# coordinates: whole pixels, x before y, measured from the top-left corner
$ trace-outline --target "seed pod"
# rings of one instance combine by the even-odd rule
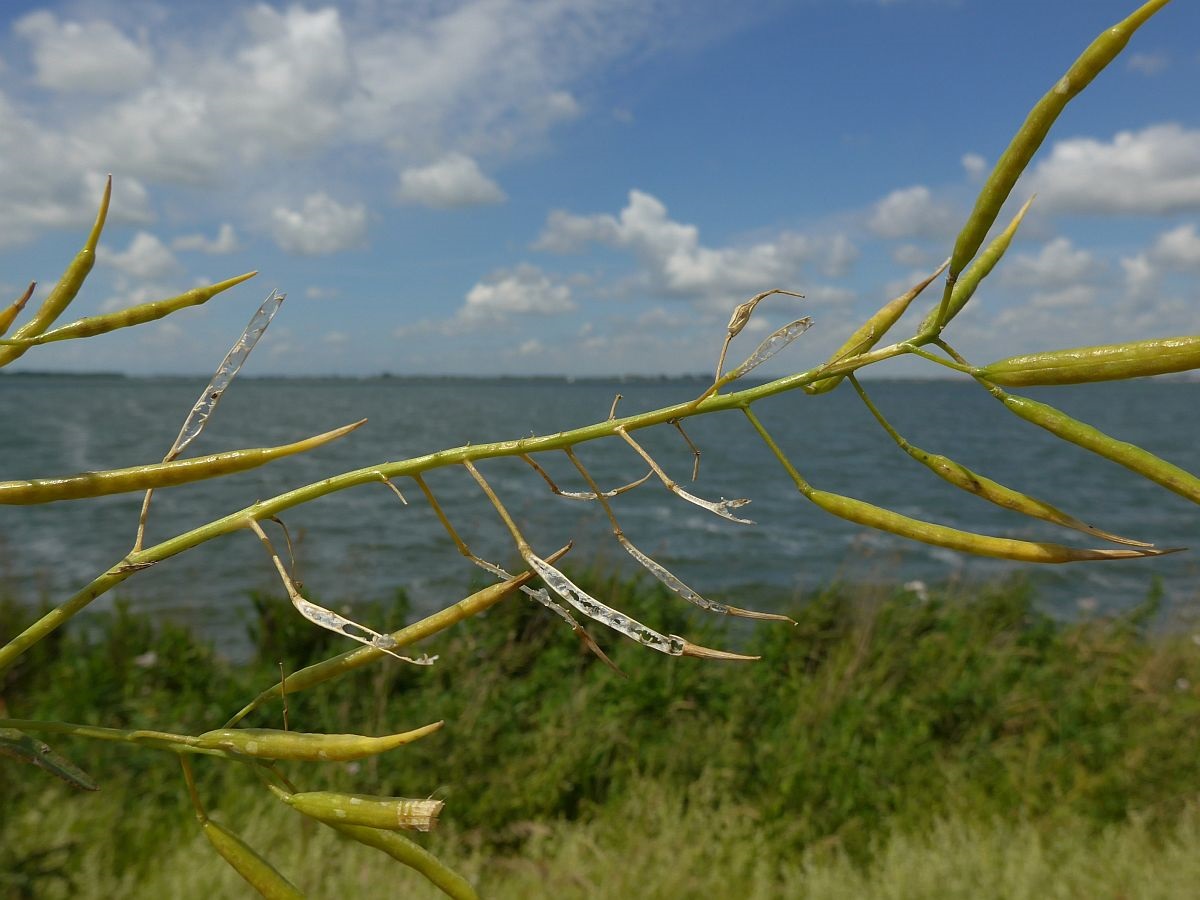
[[[1053,385],[1083,383],[1151,376],[1200,368],[1200,335],[1193,335],[1108,345],[1067,349],[1013,357],[990,364],[972,372],[990,382],[1006,386]]]
[[[1170,0],[1150,0],[1122,21],[1104,30],[1083,52],[1054,87],[1037,102],[996,164],[980,192],[974,208],[956,240],[948,278],[948,287],[976,253],[1015,183],[1044,139],[1053,123],[1069,101],[1087,86],[1095,76],[1121,52],[1134,32]],[[942,325],[951,317],[944,315],[941,320]]]
[[[831,514],[850,521],[917,541],[973,554],[1024,562],[1051,563],[1157,556],[1172,552],[1149,549],[1123,550],[1080,549],[1049,543],[1030,542],[977,534],[919,520],[855,499],[815,489],[799,473],[753,412],[746,406],[742,411],[768,447],[780,462],[804,496]]]
[[[205,819],[201,824],[203,833],[220,855],[262,896],[271,900],[302,900],[304,895],[266,860],[234,833],[212,821]]]
[[[97,217],[85,245],[65,270],[63,275],[39,308],[32,319],[14,333],[13,338],[19,340],[34,337],[41,334],[56,320],[75,297],[94,265],[96,247],[106,219],[111,195],[111,176],[108,177]],[[23,355],[27,348],[18,346],[2,346],[0,350],[0,368]]]
[[[982,254],[972,263],[970,268],[953,284],[948,301],[944,295],[945,312],[939,306],[930,311],[920,328],[918,333],[925,334],[942,327],[957,315],[973,295],[978,286],[1004,255],[1033,201],[1032,196],[1021,208],[1003,231],[992,240]]]
[[[908,291],[885,304],[851,335],[847,340],[829,359],[826,365],[830,365],[848,357],[866,352],[876,345],[908,309],[911,303],[948,265],[949,259],[935,271]],[[828,392],[840,384],[845,376],[839,375],[813,382],[804,389],[810,394],[820,394]]]
[[[943,455],[930,453],[911,444],[893,428],[870,399],[856,378],[852,374],[851,382],[861,398],[883,428],[902,450],[947,482],[957,487],[1003,508],[1118,543],[1146,547],[1152,546],[1144,542],[1124,538],[1091,526],[1045,502],[1012,489],[977,473]]]
[[[331,826],[353,840],[380,850],[418,872],[454,900],[478,900],[478,894],[465,878],[445,865],[435,856],[415,842],[401,834],[357,825],[336,824]]]
[[[197,737],[195,746],[208,749],[222,749],[257,758],[282,760],[321,761],[351,761],[375,755],[412,742],[439,730],[444,723],[439,721],[410,731],[379,737],[371,737],[354,734],[333,734],[294,732],[271,729],[230,729],[210,731]]]
[[[1185,470],[1131,443],[1121,441],[1046,404],[1027,398],[1012,395],[993,385],[988,388],[1013,413],[1071,443],[1075,444],[1114,462],[1196,503],[1200,503],[1200,478]]]
[[[160,319],[181,309],[202,304],[218,294],[253,277],[258,272],[249,272],[215,284],[195,288],[172,298],[144,303],[110,313],[83,318],[29,339],[23,345],[30,346],[66,340],[90,337],[119,329],[143,324]]]
[[[840,518],[917,541],[977,555],[1023,562],[1054,564],[1090,560],[1109,560],[1161,555],[1171,552],[1147,549],[1113,550],[1076,548],[1052,543],[1032,542],[978,534],[916,519],[855,499],[810,488],[804,495],[824,510]]]
[[[319,791],[283,795],[284,802],[303,814],[330,824],[360,825],[391,830],[404,829],[428,832],[434,828],[445,802],[431,799],[421,800]]]
[[[366,423],[365,419],[346,426],[290,444],[273,447],[238,450],[157,464],[87,473],[59,478],[0,482],[0,505],[25,505],[77,499],[177,485],[251,469],[280,458],[314,449],[346,435]]]
[[[36,282],[31,282],[24,293],[11,304],[0,312],[0,335],[3,335],[11,326],[30,298],[36,286]]]

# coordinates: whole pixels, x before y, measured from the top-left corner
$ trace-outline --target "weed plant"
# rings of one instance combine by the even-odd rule
[[[279,446],[186,456],[285,298],[274,290],[257,310],[195,403],[160,463],[0,483],[0,502],[21,505],[144,491],[129,554],[30,623],[6,629],[0,652],[4,697],[0,753],[28,766],[5,767],[8,856],[18,892],[35,883],[59,849],[25,841],[47,809],[60,821],[64,799],[35,778],[47,773],[81,792],[114,785],[137,804],[114,807],[99,834],[106,854],[133,872],[163,864],[140,836],[174,835],[171,825],[147,826],[144,811],[191,809],[204,837],[237,875],[266,897],[298,897],[301,891],[266,858],[286,858],[319,887],[305,843],[346,839],[384,852],[456,899],[477,896],[468,879],[399,832],[434,830],[445,800],[453,803],[455,825],[490,852],[528,844],[521,822],[600,823],[596,810],[623,810],[653,822],[664,795],[687,832],[694,815],[758,822],[745,840],[763,843],[782,867],[823,846],[859,863],[888,836],[946,821],[977,823],[999,810],[1096,828],[1137,816],[1152,832],[1160,818],[1175,824],[1195,787],[1195,765],[1180,748],[1194,746],[1194,677],[1185,655],[1138,638],[1134,621],[1060,630],[1034,613],[1020,590],[992,591],[963,608],[899,597],[869,604],[834,590],[789,615],[712,602],[638,548],[620,527],[615,497],[657,486],[735,525],[749,525],[742,498],[709,500],[687,489],[634,435],[656,425],[676,428],[698,478],[701,453],[683,427],[692,417],[731,412],[746,440],[761,439],[802,497],[835,517],[956,551],[1040,564],[1114,561],[1175,552],[1109,531],[913,444],[893,429],[856,379],[858,370],[909,355],[968,376],[998,401],[997,409],[1049,431],[1072,453],[1080,447],[1200,504],[1200,478],[1159,457],[1007,389],[1151,376],[1200,369],[1200,335],[1020,355],[981,365],[964,359],[945,332],[1010,246],[1030,203],[989,237],[1016,183],[1065,106],[1120,54],[1136,30],[1169,1],[1149,0],[1095,39],[1030,111],[988,176],[945,264],[871,316],[825,364],[748,388],[742,379],[813,326],[807,315],[771,333],[743,362],[726,369],[726,355],[761,303],[787,290],[769,289],[733,308],[710,388],[666,408],[621,417],[616,399],[606,418],[573,430],[453,448],[331,475],[155,543],[147,542],[153,491],[251,468],[349,436],[363,421]],[[427,502],[462,555],[497,579],[465,599],[389,634],[370,610],[338,612],[307,597],[296,580],[285,512],[331,493],[368,486]],[[1017,540],[920,520],[811,485],[753,408],[757,401],[786,391],[821,394],[845,383],[858,393],[888,435],[918,464],[976,498],[1059,526],[1102,547]],[[280,624],[277,601],[262,601],[259,639],[287,645],[284,670],[230,670],[188,636],[118,612],[94,646],[61,629],[96,599],[144,570],[208,541],[235,535],[260,543],[295,613],[326,632],[301,634]],[[517,457],[530,465],[529,489],[602,506],[617,542],[661,585],[650,591],[611,581],[584,586],[557,566],[572,545],[535,550],[485,475],[489,459]],[[94,264],[113,186],[108,183],[89,239],[56,286],[0,344],[0,368],[50,342],[91,338],[179,313],[244,282],[252,272],[177,296],[57,326]],[[513,574],[472,553],[423,476],[442,467],[472,482],[512,539],[521,563]],[[273,830],[253,849],[230,824],[273,820],[256,805],[273,798],[329,833],[296,842]],[[635,464],[623,486],[598,485],[576,448],[601,440]],[[882,340],[943,271],[944,290],[908,337],[886,345]],[[685,615],[680,600],[708,613],[758,621],[762,629],[747,637]],[[744,870],[744,853],[723,874],[696,876],[747,887],[761,869]],[[0,336],[19,321],[34,285],[0,313]],[[469,622],[520,590],[538,605],[505,604],[485,625]],[[577,616],[630,639],[602,647]],[[161,770],[160,758],[181,766],[184,791]],[[573,477],[572,485],[555,484],[551,456]],[[308,788],[316,762],[324,772],[321,790]],[[360,648],[336,654],[332,638]],[[564,642],[563,621],[579,640]]]

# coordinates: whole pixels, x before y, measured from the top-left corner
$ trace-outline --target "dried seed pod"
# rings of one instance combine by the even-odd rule
[[[454,900],[478,900],[478,894],[465,878],[448,867],[427,850],[402,834],[358,825],[334,824],[333,829],[360,843],[376,848],[418,872]]]
[[[31,346],[65,340],[87,338],[122,328],[136,326],[160,319],[181,309],[202,304],[218,294],[255,276],[258,272],[249,272],[215,284],[195,288],[172,298],[140,304],[110,313],[86,317],[21,342],[22,346]]]
[[[433,830],[444,805],[444,801],[428,799],[424,800],[319,791],[283,795],[284,802],[303,814],[330,824],[359,825],[390,830],[403,829],[427,832]]]
[[[863,353],[874,347],[905,313],[914,299],[948,266],[948,259],[932,273],[908,291],[888,302],[862,324],[829,359],[825,365],[831,365],[848,357]],[[822,394],[834,389],[845,376],[838,375],[816,381],[804,388],[810,394]]]
[[[346,435],[366,423],[365,419],[346,426],[290,444],[264,448],[245,449],[168,462],[54,478],[0,482],[0,505],[27,505],[85,498],[178,485],[204,479],[217,477],[258,467],[276,459],[314,449]]]
[[[379,754],[422,738],[441,729],[444,723],[439,721],[411,731],[378,737],[349,734],[306,733],[271,729],[226,729],[211,731],[198,736],[194,745],[201,748],[226,750],[257,758],[281,760],[318,761],[351,761]]]
[[[262,896],[271,900],[301,900],[305,895],[242,839],[231,831],[206,818],[201,821],[201,827],[205,836],[220,855]]]
[[[1046,404],[1024,397],[1013,396],[993,385],[988,385],[990,392],[1015,414],[1065,440],[1112,461],[1196,503],[1200,503],[1200,478],[1132,443],[1121,441]]]
[[[1095,382],[1157,375],[1191,370],[1200,368],[1200,334],[1107,345],[1068,349],[1011,357],[974,370],[974,374],[996,384],[1007,386],[1056,385]]]

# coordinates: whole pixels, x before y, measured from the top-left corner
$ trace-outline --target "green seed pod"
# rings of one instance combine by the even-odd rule
[[[164,317],[181,309],[202,304],[218,294],[255,276],[258,272],[249,272],[215,284],[195,288],[173,298],[145,303],[110,313],[83,318],[22,342],[24,346],[39,345],[58,341],[90,337],[122,328],[144,324]]]
[[[1171,552],[1148,549],[1122,550],[1080,549],[1049,543],[1030,542],[977,534],[919,520],[855,499],[815,489],[798,472],[752,411],[744,406],[743,412],[763,440],[782,465],[804,496],[826,511],[840,518],[917,541],[973,554],[1024,562],[1054,563],[1156,556]]]
[[[975,472],[945,456],[928,452],[911,444],[893,428],[874,404],[854,376],[850,376],[852,385],[881,426],[903,451],[947,482],[957,487],[1003,508],[1118,543],[1146,547],[1152,546],[1144,542],[1124,538],[1091,526],[1045,502],[1007,487]]]
[[[981,282],[992,270],[1007,250],[1014,236],[1033,201],[1032,196],[1021,208],[1003,231],[992,240],[982,254],[972,263],[970,267],[949,289],[949,298],[943,297],[943,304],[947,307],[943,313],[941,306],[935,307],[921,324],[919,333],[926,334],[939,329],[956,316],[971,298]]]
[[[825,365],[831,365],[848,357],[865,352],[874,347],[905,313],[912,302],[948,265],[948,259],[938,269],[901,296],[895,298],[882,307],[860,326],[830,358]],[[816,381],[804,388],[807,392],[814,395],[828,392],[840,384],[844,376],[839,375]]]
[[[333,828],[355,841],[380,850],[418,872],[454,900],[478,900],[478,894],[466,879],[441,862],[438,858],[412,840],[397,832],[387,831],[357,825],[335,824]]]
[[[916,519],[855,499],[810,488],[805,494],[807,498],[829,513],[852,522],[921,542],[976,555],[1033,563],[1055,564],[1080,561],[1120,559],[1162,555],[1169,552],[1150,549],[1113,550],[1075,548],[1052,543],[1033,542],[982,535]]]
[[[1200,478],[1185,470],[1131,443],[1121,441],[1046,404],[1023,397],[1013,396],[990,384],[988,389],[1013,413],[1071,443],[1075,444],[1114,462],[1196,503],[1200,503]]]
[[[990,364],[974,371],[976,375],[990,382],[1006,386],[1054,385],[1083,383],[1151,376],[1200,368],[1200,335],[1193,335],[1108,345],[1067,349],[1013,357]]]
[[[75,297],[94,265],[96,247],[106,219],[111,195],[111,175],[107,180],[98,214],[85,245],[69,265],[57,284],[46,298],[32,319],[14,333],[13,338],[18,341],[40,335],[56,320]],[[18,346],[0,347],[0,368],[23,355],[27,348]]]
[[[949,280],[951,284],[976,253],[1015,183],[1042,142],[1055,120],[1070,100],[1086,87],[1123,49],[1134,32],[1170,0],[1150,0],[1122,21],[1104,30],[1083,52],[1058,82],[1034,106],[998,161],[981,190],[973,210],[957,238],[950,266]],[[943,324],[950,316],[942,316]]]
[[[390,830],[404,829],[428,832],[434,828],[445,802],[437,800],[421,800],[319,791],[284,795],[284,802],[303,814],[330,824],[359,825]]]
[[[366,419],[346,426],[290,444],[273,447],[239,450],[156,464],[88,473],[58,478],[0,482],[0,505],[25,505],[86,498],[125,492],[167,487],[252,469],[279,458],[311,450],[344,436],[364,424]]]
[[[210,731],[197,737],[195,746],[208,749],[222,749],[257,758],[281,760],[324,761],[351,761],[379,754],[419,739],[439,730],[444,723],[439,721],[411,731],[379,737],[371,737],[354,734],[333,734],[294,732],[271,729],[231,729]]]
[[[25,292],[6,308],[0,312],[0,335],[3,335],[11,326],[30,298],[36,286],[36,282],[31,282]]]
[[[302,900],[304,894],[298,889],[237,835],[212,821],[205,819],[201,824],[203,833],[220,855],[262,896],[271,900]]]

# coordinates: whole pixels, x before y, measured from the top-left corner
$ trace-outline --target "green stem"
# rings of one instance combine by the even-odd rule
[[[708,397],[621,418],[615,418],[567,431],[515,440],[461,446],[401,461],[370,466],[329,477],[264,500],[155,545],[131,553],[0,649],[0,675],[10,668],[23,653],[65,623],[94,600],[139,571],[214,538],[247,527],[249,522],[270,518],[289,509],[336,492],[385,478],[414,477],[435,468],[487,459],[566,449],[578,444],[615,435],[619,429],[633,431],[697,415],[733,409],[743,409],[761,399],[794,390],[822,378],[854,372],[859,368],[914,351],[910,343],[898,343],[733,393]]]

